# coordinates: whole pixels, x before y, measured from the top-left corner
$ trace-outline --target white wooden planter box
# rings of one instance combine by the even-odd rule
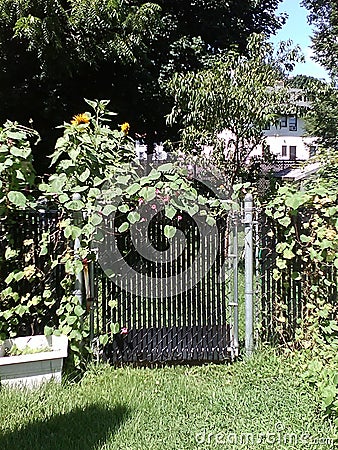
[[[22,337],[6,340],[0,347],[0,385],[37,387],[43,383],[52,379],[57,382],[61,382],[61,374],[63,363],[63,358],[67,357],[68,345],[68,338],[65,336],[47,336],[39,335],[35,336]],[[36,353],[14,356],[3,356],[15,344],[20,350],[28,347],[34,349],[43,349],[49,346],[53,351],[45,351]]]

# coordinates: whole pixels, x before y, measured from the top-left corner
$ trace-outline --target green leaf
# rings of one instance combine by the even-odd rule
[[[124,185],[127,185],[130,179],[130,175],[127,175],[123,176],[118,176],[117,179],[117,183]]]
[[[327,386],[323,389],[322,394],[323,403],[325,407],[329,407],[333,402],[334,401],[338,391],[337,390],[336,386],[332,385],[328,385],[330,386]]]
[[[8,198],[10,202],[16,206],[20,207],[24,207],[26,204],[27,200],[25,196],[25,195],[18,191],[10,191],[8,194]]]
[[[44,329],[44,334],[47,336],[49,336],[53,334],[53,328],[48,326],[45,326]]]
[[[39,253],[40,256],[43,256],[48,254],[48,246],[46,245],[42,245]]]
[[[167,164],[160,165],[157,169],[157,171],[167,173],[167,172],[171,172],[175,170],[175,166],[171,163],[165,163]]]
[[[75,211],[82,211],[80,210],[84,209],[85,205],[82,200],[73,200],[65,204],[65,207],[70,210]]]
[[[64,177],[58,177],[52,180],[51,179],[50,188],[47,190],[54,193],[62,194],[63,192],[63,188],[65,184],[66,180]]]
[[[299,272],[295,271],[293,271],[291,276],[293,280],[297,280],[298,281],[302,279],[301,274]]]
[[[95,228],[92,224],[88,223],[82,228],[82,234],[87,237],[91,237],[94,232],[95,232]]]
[[[144,187],[140,190],[139,195],[143,198],[145,202],[148,202],[152,200],[156,197],[156,188],[151,186],[152,187]]]
[[[80,331],[76,330],[72,330],[70,334],[69,333],[69,338],[72,339],[76,340],[81,342],[82,340],[82,335]]]
[[[338,211],[338,207],[330,207],[326,209],[325,214],[327,216],[331,217],[335,215]]]
[[[25,180],[25,178],[21,170],[16,170],[16,178],[20,180]]]
[[[176,234],[177,230],[175,227],[168,225],[167,224],[164,228],[164,235],[169,239],[173,238]]]
[[[298,192],[286,198],[285,203],[286,205],[290,207],[294,210],[297,210],[300,206],[305,204],[310,198],[309,195],[306,194],[301,192]]]
[[[82,263],[79,259],[74,259],[76,260],[68,260],[65,264],[65,269],[66,273],[73,274],[77,274],[81,272],[83,268],[83,264]]]
[[[93,183],[94,187],[98,186],[104,182],[105,180],[98,177],[96,175],[93,181]]]
[[[87,167],[82,173],[78,175],[78,179],[82,182],[84,182],[89,178],[90,174],[90,171]]]
[[[126,193],[129,195],[133,195],[140,190],[141,187],[140,184],[137,183],[133,183],[133,184],[129,186],[126,190]]]
[[[140,219],[140,214],[136,211],[132,211],[128,214],[127,218],[130,223],[133,224],[139,221]]]
[[[5,259],[8,260],[13,258],[17,256],[18,255],[18,251],[16,250],[14,250],[9,247],[7,249],[6,247],[5,255]]]
[[[148,174],[147,178],[149,181],[153,181],[158,180],[161,176],[161,172],[155,169],[152,169],[150,173]]]
[[[96,188],[90,188],[88,193],[88,197],[90,197],[97,198],[100,194],[101,193],[100,189]]]
[[[85,313],[85,310],[79,305],[77,305],[74,309],[74,314],[75,312],[76,316],[80,317],[81,316]]]
[[[48,298],[52,296],[52,291],[49,289],[45,289],[42,295],[43,295],[44,298]]]
[[[113,212],[115,212],[117,209],[115,205],[107,205],[103,208],[102,213],[103,215],[108,216]]]
[[[209,226],[213,226],[216,224],[216,220],[213,217],[209,216],[206,218],[206,222]]]
[[[98,105],[99,102],[96,100],[93,101],[88,99],[84,98],[85,102],[94,109],[96,109]]]
[[[282,226],[287,227],[291,224],[291,220],[290,217],[286,216],[288,217],[284,217],[278,220],[278,221]]]
[[[312,239],[310,236],[307,236],[303,234],[299,236],[301,237],[300,238],[301,242],[306,243],[307,243],[313,240]]]
[[[90,221],[90,223],[94,226],[100,225],[103,220],[102,216],[99,215],[95,213],[91,216]]]
[[[276,263],[277,267],[282,270],[286,268],[287,266],[287,264],[285,260],[280,258],[277,258]]]
[[[198,195],[197,202],[198,200],[198,204],[202,205],[206,205],[208,203],[208,199],[205,197],[201,195]]]
[[[4,279],[6,280],[4,280],[7,285],[11,283],[14,278],[14,273],[12,272]]]
[[[66,194],[61,194],[60,196],[59,194],[59,199],[60,203],[64,203],[68,201],[69,201],[69,196]]]
[[[102,346],[108,345],[106,344],[109,342],[109,338],[108,334],[103,334],[105,335],[100,335],[99,337],[99,341]]]
[[[14,278],[16,282],[17,280],[17,282],[24,278],[25,274],[23,271],[20,271],[15,273],[13,278]]]
[[[165,216],[170,219],[173,219],[175,217],[177,210],[173,206],[169,205],[167,206],[165,206]]]
[[[191,217],[195,215],[199,210],[199,206],[196,204],[192,206],[188,205],[186,206],[186,210],[187,212]],[[208,219],[207,220],[208,222]]]
[[[119,232],[122,233],[128,230],[129,228],[129,224],[128,222],[124,222],[118,229]]]
[[[111,328],[111,333],[114,334],[115,334],[119,333],[121,328],[120,329],[120,324],[118,323],[111,323],[110,330]]]
[[[14,146],[13,146],[10,148],[10,152],[13,156],[22,158],[23,159],[27,159],[31,153],[31,150],[28,148],[18,148]]]
[[[6,133],[8,138],[16,140],[25,140],[26,138],[26,134],[23,132],[18,131],[16,132],[11,131],[7,131],[7,133]]]
[[[70,315],[66,317],[66,321],[69,325],[73,325],[78,319],[78,317],[73,315]]]
[[[71,187],[71,192],[74,193],[81,193],[89,189],[89,186],[85,186],[87,185],[83,186],[76,186],[72,188]]]
[[[117,300],[109,300],[108,305],[110,308],[117,308],[118,304]]]
[[[289,243],[283,242],[281,242],[276,245],[276,251],[277,253],[281,253],[287,248],[288,244]]]
[[[78,227],[73,225],[71,226],[67,226],[64,231],[65,237],[67,238],[72,237],[70,238],[75,239],[81,236],[82,230]]]
[[[129,211],[130,209],[130,208],[128,204],[122,204],[117,208],[123,213],[125,213]]]
[[[28,308],[29,307],[19,304],[21,305],[18,305],[15,309],[16,314],[17,314],[21,317],[27,312]]]
[[[285,249],[283,253],[283,258],[288,259],[292,259],[296,256],[295,255],[292,251],[291,249]]]

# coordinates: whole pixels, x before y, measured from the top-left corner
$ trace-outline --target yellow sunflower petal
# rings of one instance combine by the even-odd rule
[[[121,130],[124,134],[128,134],[128,133],[130,129],[130,124],[127,122],[123,123],[121,126]]]
[[[87,114],[83,113],[77,115],[75,115],[71,121],[71,124],[74,125],[86,124],[90,122],[90,118]]]

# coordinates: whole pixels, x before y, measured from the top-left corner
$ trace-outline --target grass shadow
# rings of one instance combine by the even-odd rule
[[[115,434],[129,415],[129,411],[125,406],[119,405],[113,408],[108,409],[95,405],[91,405],[87,407],[75,409],[69,413],[56,415],[45,421],[36,421],[28,424],[17,430],[8,432],[0,436],[0,446],[1,450],[12,450],[16,449],[25,450],[92,450],[95,446],[100,447],[106,442],[107,438]]]

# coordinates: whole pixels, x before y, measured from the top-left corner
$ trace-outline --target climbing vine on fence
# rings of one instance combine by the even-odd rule
[[[173,238],[176,232],[175,221],[183,210],[192,216],[200,214],[209,226],[213,226],[220,211],[226,212],[231,206],[228,202],[222,202],[217,198],[199,193],[192,181],[187,178],[187,170],[169,163],[152,170],[145,175],[136,158],[133,141],[128,138],[129,124],[125,123],[121,125],[120,130],[112,130],[105,121],[112,115],[107,109],[108,101],[87,101],[94,110],[93,114],[88,112],[75,116],[71,122],[64,125],[64,135],[57,141],[55,151],[51,158],[56,167],[56,173],[49,178],[48,183],[43,183],[40,188],[50,200],[57,204],[58,209],[67,211],[67,218],[61,222],[65,237],[70,240],[79,239],[81,244],[76,253],[69,248],[61,260],[65,264],[66,278],[71,280],[83,269],[83,262],[94,261],[97,256],[93,251],[93,241],[96,247],[104,238],[104,221],[114,220],[117,233],[127,233],[130,227],[138,222],[142,223],[150,220],[151,215],[163,210],[168,222],[164,229],[164,233],[167,239]],[[57,309],[62,331],[75,334],[74,323],[70,324],[67,309],[70,301],[77,302],[73,295]],[[119,332],[120,324],[111,322],[108,333],[100,335],[101,344],[106,344],[113,335]],[[116,308],[116,300],[111,300],[109,307]]]
[[[0,340],[18,335],[39,333],[68,335],[73,365],[79,368],[90,351],[89,340],[89,326],[85,301],[80,302],[74,291],[75,282],[86,264],[97,259],[97,255],[93,250],[93,242],[99,243],[102,238],[102,228],[106,220],[114,218],[118,228],[117,233],[128,233],[129,228],[138,222],[150,221],[152,216],[162,209],[168,223],[163,230],[168,241],[174,237],[177,223],[183,210],[192,217],[199,215],[210,226],[215,226],[217,215],[224,214],[232,207],[230,201],[220,199],[218,193],[200,192],[189,178],[186,169],[170,164],[164,164],[145,175],[136,158],[133,142],[128,135],[130,125],[125,123],[116,128],[110,127],[110,122],[116,115],[108,110],[108,101],[86,101],[92,111],[78,114],[62,125],[63,133],[56,143],[55,150],[51,157],[51,163],[55,168],[54,173],[37,186],[32,163],[31,145],[32,137],[39,137],[34,131],[8,121],[0,131],[0,169],[2,193],[0,199],[2,246],[0,265],[1,273],[1,285]],[[40,235],[22,227],[30,214],[36,214],[39,209],[44,221],[44,230]],[[112,336],[120,331],[120,323],[111,323],[108,333],[99,337],[102,345],[106,344]],[[47,223],[48,211],[54,211],[53,224]],[[58,283],[61,287],[58,297],[54,288]],[[109,307],[116,308],[116,301],[112,300]],[[54,279],[57,269],[59,279]]]
[[[35,181],[35,175],[32,162],[31,142],[40,138],[34,130],[21,126],[15,122],[7,121],[0,129],[0,215],[1,241],[0,272],[1,276],[0,285],[1,290],[0,295],[1,306],[0,311],[0,340],[18,334],[22,325],[32,326],[37,319],[41,305],[50,300],[34,294],[33,284],[43,277],[43,272],[38,270],[34,263],[34,252],[32,252],[32,240],[28,237],[19,237],[20,219],[24,210],[29,209],[35,202],[32,193]],[[26,289],[19,289],[19,285],[24,286]]]
[[[308,182],[300,188],[297,184],[291,184],[281,187],[272,201],[267,205],[266,212],[274,221],[276,226],[274,233],[278,243],[276,248],[277,256],[273,277],[277,280],[287,279],[283,274],[289,273],[292,267],[291,277],[296,280],[300,280],[302,288],[303,309],[298,321],[297,338],[297,343],[310,352],[312,361],[306,370],[305,377],[317,386],[322,396],[322,405],[328,414],[332,414],[338,422],[338,379],[337,375],[338,325],[337,283],[338,263],[338,192],[337,183],[327,183],[327,179],[319,174],[316,180]],[[277,299],[278,305],[283,314],[287,310],[286,297]],[[321,173],[325,174],[328,168],[324,163]]]

